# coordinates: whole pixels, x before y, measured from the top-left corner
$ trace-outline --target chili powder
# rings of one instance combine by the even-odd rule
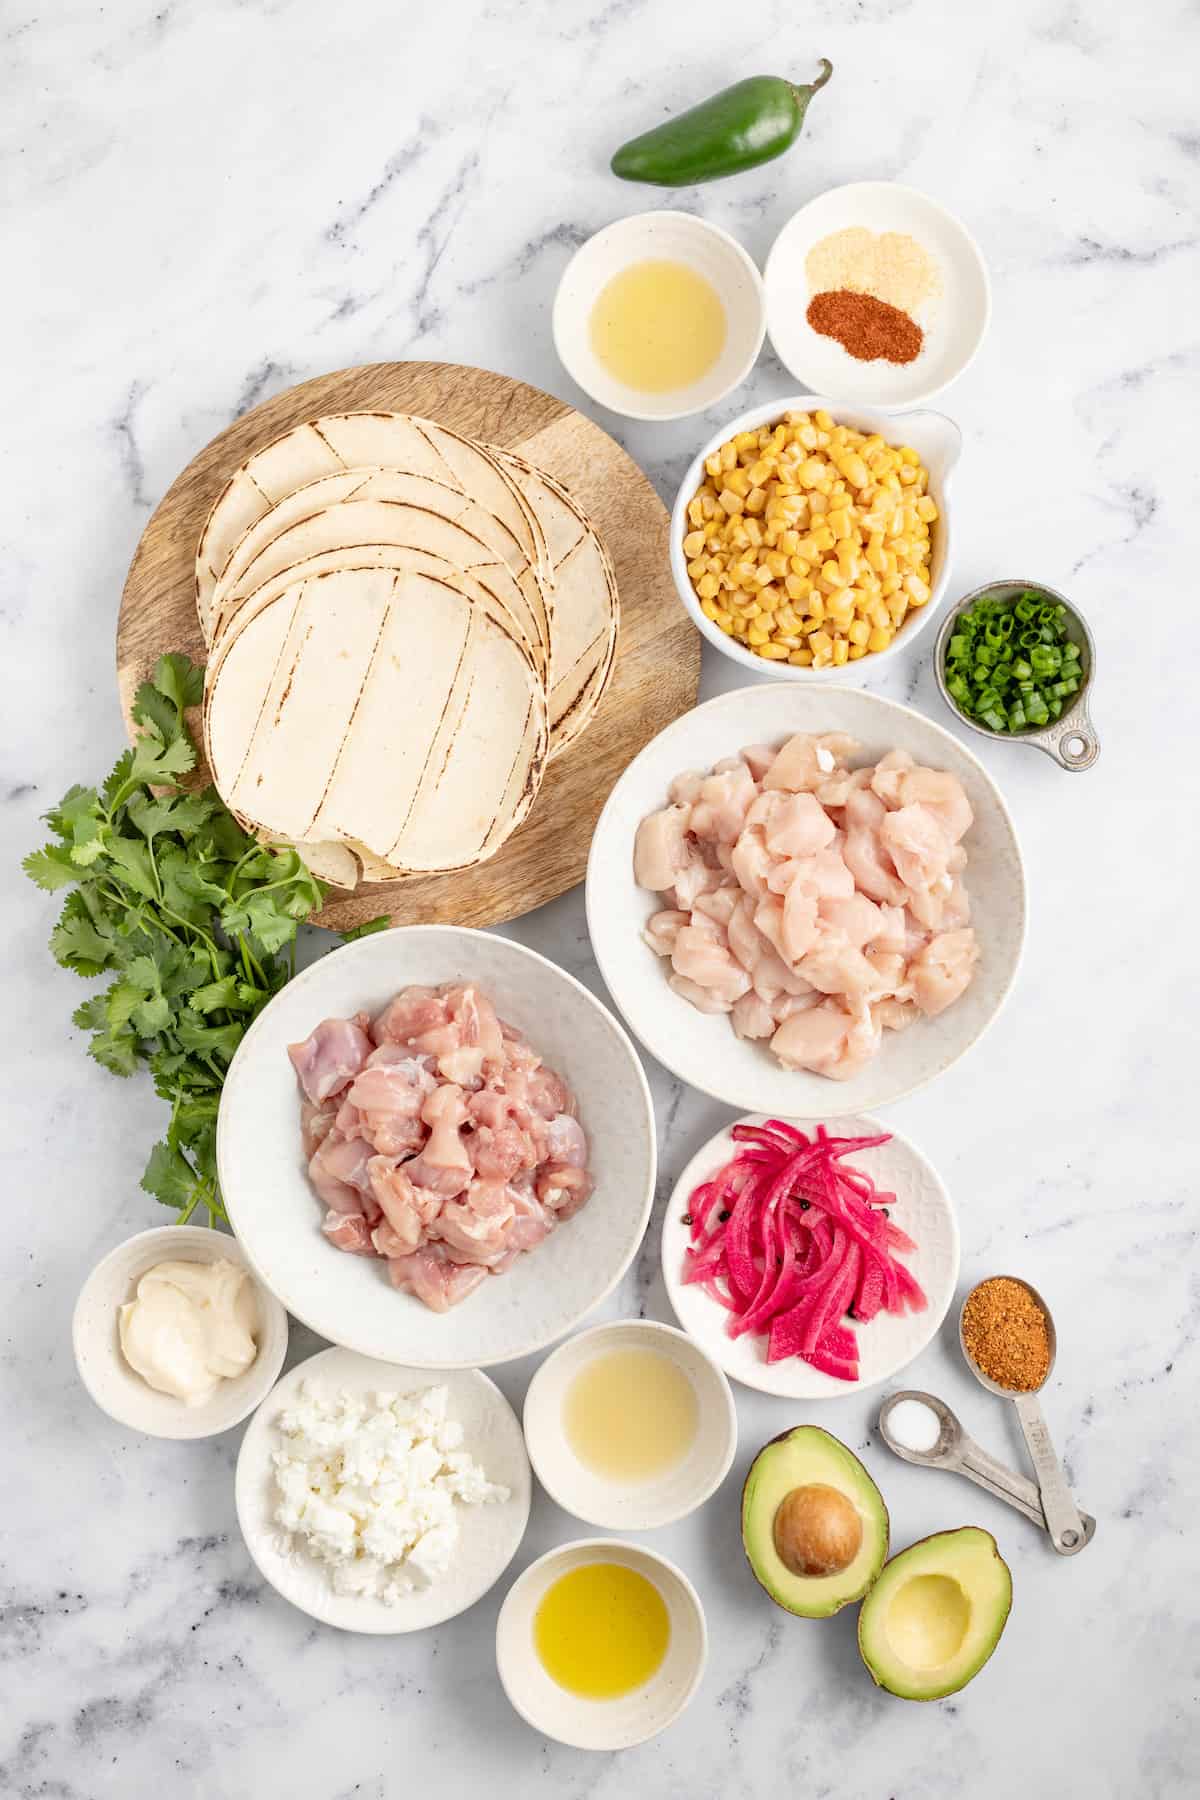
[[[821,291],[810,300],[806,315],[808,323],[816,332],[839,341],[849,354],[861,361],[885,360],[894,364],[908,364],[916,358],[923,346],[923,332],[907,313],[869,294],[847,289]]]
[[[986,1376],[1008,1392],[1026,1392],[1038,1389],[1046,1378],[1050,1364],[1049,1337],[1045,1313],[1023,1283],[1008,1277],[993,1277],[978,1285],[967,1298],[962,1315],[962,1337],[969,1355]]]

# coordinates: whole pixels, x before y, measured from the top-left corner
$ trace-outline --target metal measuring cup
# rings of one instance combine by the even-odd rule
[[[985,1374],[969,1353],[963,1331],[963,1314],[972,1295],[967,1296],[959,1315],[959,1339],[964,1358],[983,1388],[1013,1402],[1037,1478],[1046,1523],[1053,1546],[1062,1555],[1076,1554],[1087,1542],[1083,1520],[1071,1494],[1036,1397],[1053,1370],[1056,1353],[1056,1333],[1050,1309],[1032,1285],[1018,1277],[987,1277],[987,1279],[1008,1279],[1023,1287],[1042,1311],[1046,1325],[1049,1355],[1046,1374],[1036,1390],[1018,1391],[1004,1388]]]
[[[973,731],[1001,743],[1033,746],[1051,756],[1063,768],[1077,773],[1093,766],[1100,753],[1099,739],[1087,706],[1094,674],[1096,651],[1094,638],[1082,614],[1067,598],[1042,582],[1010,579],[990,582],[963,597],[946,612],[937,635],[933,656],[935,679],[944,702],[959,720]],[[1027,590],[1041,594],[1066,608],[1067,633],[1080,649],[1081,687],[1059,718],[1043,728],[1031,727],[1015,733],[997,733],[962,711],[950,693],[945,680],[945,660],[948,645],[960,615],[982,597],[1010,603]]]

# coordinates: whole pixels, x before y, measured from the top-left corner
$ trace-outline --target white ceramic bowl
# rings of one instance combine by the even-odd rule
[[[284,1306],[251,1274],[258,1316],[256,1332],[258,1355],[242,1375],[221,1382],[209,1400],[195,1407],[153,1389],[125,1362],[118,1335],[118,1307],[135,1298],[137,1283],[151,1268],[170,1260],[206,1262],[227,1260],[250,1268],[238,1243],[227,1234],[204,1227],[169,1225],[142,1232],[110,1251],[91,1273],[80,1292],[72,1320],[73,1347],[80,1377],[95,1403],[118,1422],[151,1436],[181,1440],[206,1438],[230,1429],[251,1414],[276,1380],[288,1347],[288,1322]]]
[[[729,1470],[737,1444],[737,1417],[729,1384],[706,1350],[684,1332],[650,1320],[604,1324],[575,1336],[552,1353],[535,1373],[526,1395],[523,1418],[527,1446],[537,1476],[553,1500],[582,1521],[611,1530],[647,1530],[675,1522],[697,1509],[712,1495]],[[563,1428],[564,1404],[573,1379],[598,1355],[628,1349],[650,1350],[668,1358],[684,1373],[695,1391],[698,1409],[697,1436],[683,1461],[642,1484],[615,1482],[597,1474],[578,1459]]]
[[[382,1360],[428,1368],[471,1368],[527,1355],[568,1332],[612,1290],[634,1256],[649,1219],[656,1165],[653,1111],[645,1076],[629,1038],[605,1007],[565,971],[515,941],[451,926],[411,926],[383,932],[339,948],[299,974],[267,1006],[242,1041],[226,1079],[218,1121],[217,1156],[225,1207],[251,1265],[296,1317],[336,1344]],[[587,1205],[502,1276],[489,1280],[454,1309],[440,1315],[390,1286],[383,1261],[339,1252],[320,1232],[323,1209],[308,1180],[300,1142],[300,1095],[286,1046],[307,1036],[323,1018],[378,1011],[403,986],[468,980],[477,984],[574,1091],[588,1139],[595,1190]]]
[[[758,357],[764,340],[766,314],[761,275],[749,255],[727,232],[689,213],[661,209],[619,219],[587,240],[571,259],[562,275],[554,302],[552,326],[556,350],[569,375],[593,400],[629,418],[657,421],[683,418],[716,404],[744,380]],[[610,279],[633,263],[660,258],[683,263],[705,277],[719,295],[725,310],[727,329],[724,347],[714,366],[692,385],[651,394],[629,386],[613,377],[594,354],[589,327],[595,301]]]
[[[857,689],[828,687],[809,691],[764,683],[713,698],[668,726],[628,766],[611,792],[593,835],[586,884],[587,917],[594,953],[611,996],[647,1049],[684,1081],[739,1111],[768,1111],[785,1117],[808,1118],[874,1111],[933,1081],[960,1060],[995,1018],[1015,979],[1025,936],[1027,901],[1022,859],[1011,816],[989,773],[956,737],[910,708]],[[726,1015],[703,1015],[668,986],[666,964],[642,941],[643,926],[662,903],[634,881],[633,846],[639,821],[666,804],[670,780],[687,769],[706,770],[745,744],[778,743],[797,731],[848,733],[862,744],[855,762],[873,762],[891,748],[907,749],[917,761],[957,775],[976,815],[965,842],[970,860],[964,875],[982,955],[972,983],[961,999],[936,1018],[918,1020],[906,1031],[885,1033],[881,1051],[859,1074],[844,1082],[782,1068],[763,1045],[738,1040]]]
[[[709,438],[690,464],[674,502],[670,530],[671,567],[679,597],[703,636],[726,656],[753,673],[802,685],[867,682],[891,659],[911,646],[937,610],[950,577],[952,546],[952,508],[949,479],[962,451],[960,428],[941,412],[918,411],[896,416],[840,402],[821,394],[800,394],[762,403],[737,416]],[[824,407],[837,422],[867,433],[879,432],[890,444],[912,445],[929,471],[929,490],[940,515],[932,529],[931,594],[925,605],[910,612],[888,648],[839,667],[818,670],[765,660],[729,636],[704,614],[688,573],[682,541],[690,528],[686,509],[705,479],[704,460],[735,434],[774,422],[790,411],[812,412]]]
[[[891,1218],[916,1241],[916,1252],[899,1257],[924,1289],[929,1305],[923,1313],[879,1314],[873,1321],[853,1325],[859,1348],[859,1380],[854,1383],[843,1382],[794,1357],[772,1364],[766,1362],[766,1337],[730,1337],[725,1326],[730,1315],[697,1284],[682,1280],[691,1233],[683,1221],[696,1187],[710,1179],[733,1157],[737,1148],[729,1126],[709,1140],[680,1174],[665,1215],[661,1240],[663,1274],[671,1306],[688,1334],[737,1382],[763,1392],[797,1400],[839,1399],[851,1396],[891,1378],[910,1364],[935,1337],[954,1297],[960,1262],[959,1234],[953,1204],[935,1169],[908,1139],[893,1131],[889,1143],[855,1153],[846,1165],[866,1172],[881,1190],[896,1192]],[[844,1137],[872,1136],[892,1128],[866,1116],[851,1116],[825,1120],[830,1135]],[[764,1124],[766,1115],[755,1114],[736,1123]]]
[[[659,1734],[683,1712],[700,1684],[707,1658],[707,1634],[703,1610],[697,1593],[687,1577],[673,1563],[637,1545],[614,1538],[578,1540],[550,1551],[527,1568],[512,1586],[499,1612],[496,1637],[497,1665],[501,1683],[514,1709],[540,1734],[570,1746],[590,1750],[612,1751],[627,1749]],[[654,1583],[668,1607],[671,1639],[663,1663],[648,1683],[629,1694],[606,1702],[579,1698],[558,1685],[546,1672],[535,1650],[534,1619],[544,1593],[561,1576],[578,1566],[600,1561],[616,1562],[633,1569]]]
[[[768,328],[773,346],[781,361],[800,382],[851,403],[888,408],[917,406],[925,403],[960,375],[972,361],[984,337],[990,317],[990,285],[979,245],[959,221],[925,194],[892,182],[861,182],[836,188],[817,197],[792,216],[775,241],[765,268]],[[861,361],[851,356],[837,341],[813,331],[805,315],[813,295],[804,266],[810,250],[825,237],[849,227],[910,235],[928,252],[940,275],[940,290],[919,308],[915,318],[925,334],[921,351],[910,364],[896,365],[883,360]]]
[[[524,1535],[530,1511],[532,1480],[520,1424],[504,1396],[487,1376],[476,1370],[437,1372],[383,1363],[336,1348],[318,1354],[290,1370],[261,1405],[244,1436],[237,1463],[235,1493],[238,1520],[248,1549],[261,1574],[286,1600],[319,1621],[341,1629],[379,1635],[405,1633],[437,1625],[468,1609],[494,1585],[515,1555]],[[276,1503],[272,1456],[284,1441],[276,1426],[280,1413],[297,1400],[301,1386],[308,1381],[323,1391],[411,1393],[442,1385],[449,1390],[449,1415],[464,1426],[464,1445],[491,1481],[510,1488],[509,1500],[458,1508],[460,1535],[452,1567],[442,1579],[390,1603],[364,1595],[336,1594],[327,1569],[299,1543],[289,1549],[273,1516]]]

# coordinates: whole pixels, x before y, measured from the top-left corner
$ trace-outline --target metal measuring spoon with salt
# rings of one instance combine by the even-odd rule
[[[877,1427],[888,1449],[910,1464],[962,1474],[985,1491],[1006,1502],[1052,1536],[1037,1485],[987,1454],[967,1433],[956,1415],[941,1399],[926,1391],[902,1390],[887,1397],[880,1410]],[[1083,1543],[1090,1542],[1095,1530],[1095,1520],[1090,1514],[1080,1513]]]

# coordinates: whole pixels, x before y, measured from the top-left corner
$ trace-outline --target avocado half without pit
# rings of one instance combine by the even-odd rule
[[[889,1520],[881,1495],[861,1462],[840,1441],[816,1426],[802,1425],[767,1443],[752,1463],[743,1489],[742,1534],[746,1557],[758,1582],[776,1603],[799,1617],[824,1619],[861,1598],[875,1582],[888,1554]]]
[[[861,1657],[877,1684],[900,1698],[925,1701],[942,1698],[963,1688],[983,1667],[998,1643],[1011,1609],[1012,1578],[991,1534],[974,1526],[932,1535],[900,1552],[886,1564],[863,1604],[857,1625]]]

